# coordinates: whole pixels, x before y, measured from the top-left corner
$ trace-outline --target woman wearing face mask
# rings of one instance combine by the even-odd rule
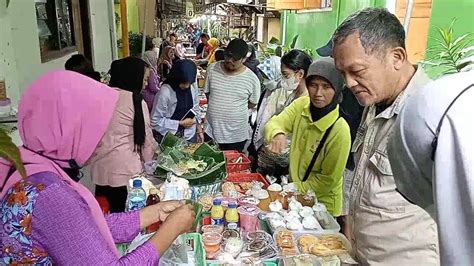
[[[96,188],[96,196],[105,196],[110,204],[110,212],[124,212],[127,195],[127,186],[130,178],[143,172],[143,163],[152,160],[157,145],[153,138],[148,109],[143,97],[142,91],[147,85],[149,70],[143,60],[133,57],[127,57],[113,62],[110,69],[111,77],[109,84],[110,87],[118,88],[119,98],[115,112],[110,123],[109,128],[91,161],[91,176]]]
[[[306,193],[309,189],[315,192],[318,200],[326,205],[328,211],[334,216],[342,215],[342,178],[349,152],[351,143],[350,129],[347,123],[339,114],[339,104],[342,100],[343,76],[336,70],[333,58],[325,58],[312,63],[308,71],[306,83],[309,95],[296,100],[281,113],[270,120],[265,127],[265,139],[271,151],[280,155],[287,147],[287,136],[291,134],[290,167],[290,176],[299,192]]]
[[[97,149],[105,147],[100,144],[106,136],[121,101],[120,92],[80,74],[68,71],[55,71],[44,75],[32,83],[22,96],[19,104],[18,123],[23,146],[19,147],[26,170],[26,176],[22,177],[9,161],[0,159],[0,265],[158,265],[160,257],[180,234],[189,230],[194,220],[194,212],[189,205],[183,206],[178,202],[162,202],[137,211],[104,216],[95,198],[87,188],[73,180],[64,172],[63,168],[78,168],[86,165]],[[131,253],[120,256],[114,244],[130,242],[146,227],[159,221],[163,222],[160,228],[150,239]],[[113,147],[109,147],[111,153]]]
[[[197,72],[197,66],[190,60],[186,59],[176,61],[173,66],[168,77],[164,82],[160,91],[156,94],[151,115],[151,122],[152,126],[155,131],[155,138],[160,141],[165,134],[169,132],[182,137],[187,140],[193,142],[197,141],[201,142],[205,139],[201,125],[199,125],[201,113],[199,105],[198,93],[198,89],[195,83]]]
[[[259,68],[266,77],[264,81],[265,91],[259,103],[256,125],[253,135],[252,141],[253,147],[249,148],[253,152],[253,156],[258,153],[258,160],[254,160],[258,163],[257,171],[265,175],[270,175],[278,177],[288,173],[288,159],[284,156],[275,156],[264,147],[264,128],[270,118],[280,113],[296,99],[307,94],[305,79],[308,69],[312,61],[311,57],[301,50],[292,50],[281,58],[275,56],[270,58],[263,64],[259,65]]]

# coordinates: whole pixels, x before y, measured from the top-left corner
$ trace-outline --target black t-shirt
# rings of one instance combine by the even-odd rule
[[[203,53],[205,46],[205,44],[204,43],[200,43],[197,47],[196,50],[196,54],[198,55]]]

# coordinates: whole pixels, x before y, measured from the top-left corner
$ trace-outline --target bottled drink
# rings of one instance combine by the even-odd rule
[[[151,188],[149,191],[149,195],[147,199],[146,205],[148,206],[153,205],[160,202],[160,199],[158,195],[159,190],[155,188]],[[147,233],[152,233],[156,231],[157,231],[161,224],[161,222],[159,221],[147,227],[146,230]]]
[[[237,210],[237,204],[234,202],[230,202],[227,210],[225,216],[226,225],[228,229],[232,229],[236,230],[239,226],[239,216]]]
[[[131,211],[132,210],[138,210],[144,208],[146,203],[146,194],[143,188],[142,187],[142,182],[140,179],[136,179],[134,180],[133,181],[133,187],[130,191],[128,195],[127,204],[127,210]]]
[[[211,209],[211,224],[214,225],[224,225],[224,211],[221,205],[221,200],[219,199],[214,199],[213,203],[213,207]]]

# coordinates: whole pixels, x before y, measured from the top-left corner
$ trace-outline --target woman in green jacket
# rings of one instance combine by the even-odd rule
[[[292,144],[290,148],[290,177],[299,191],[304,193],[311,189],[316,193],[318,201],[324,203],[330,213],[334,216],[341,216],[343,194],[342,190],[343,178],[343,173],[351,146],[350,129],[347,123],[339,114],[339,104],[342,99],[343,79],[342,75],[336,70],[333,59],[325,58],[312,63],[308,71],[306,82],[309,96],[297,99],[280,114],[272,118],[265,127],[265,138],[270,150],[279,154],[287,148],[286,136],[292,134]],[[311,168],[311,162],[319,149],[319,152]]]

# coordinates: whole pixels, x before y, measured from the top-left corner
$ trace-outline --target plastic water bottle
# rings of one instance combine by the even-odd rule
[[[144,208],[146,205],[146,194],[143,188],[142,187],[142,181],[139,179],[135,179],[137,180],[133,180],[133,187],[130,191],[128,195],[127,202],[127,210],[131,211],[132,210],[138,210]]]

